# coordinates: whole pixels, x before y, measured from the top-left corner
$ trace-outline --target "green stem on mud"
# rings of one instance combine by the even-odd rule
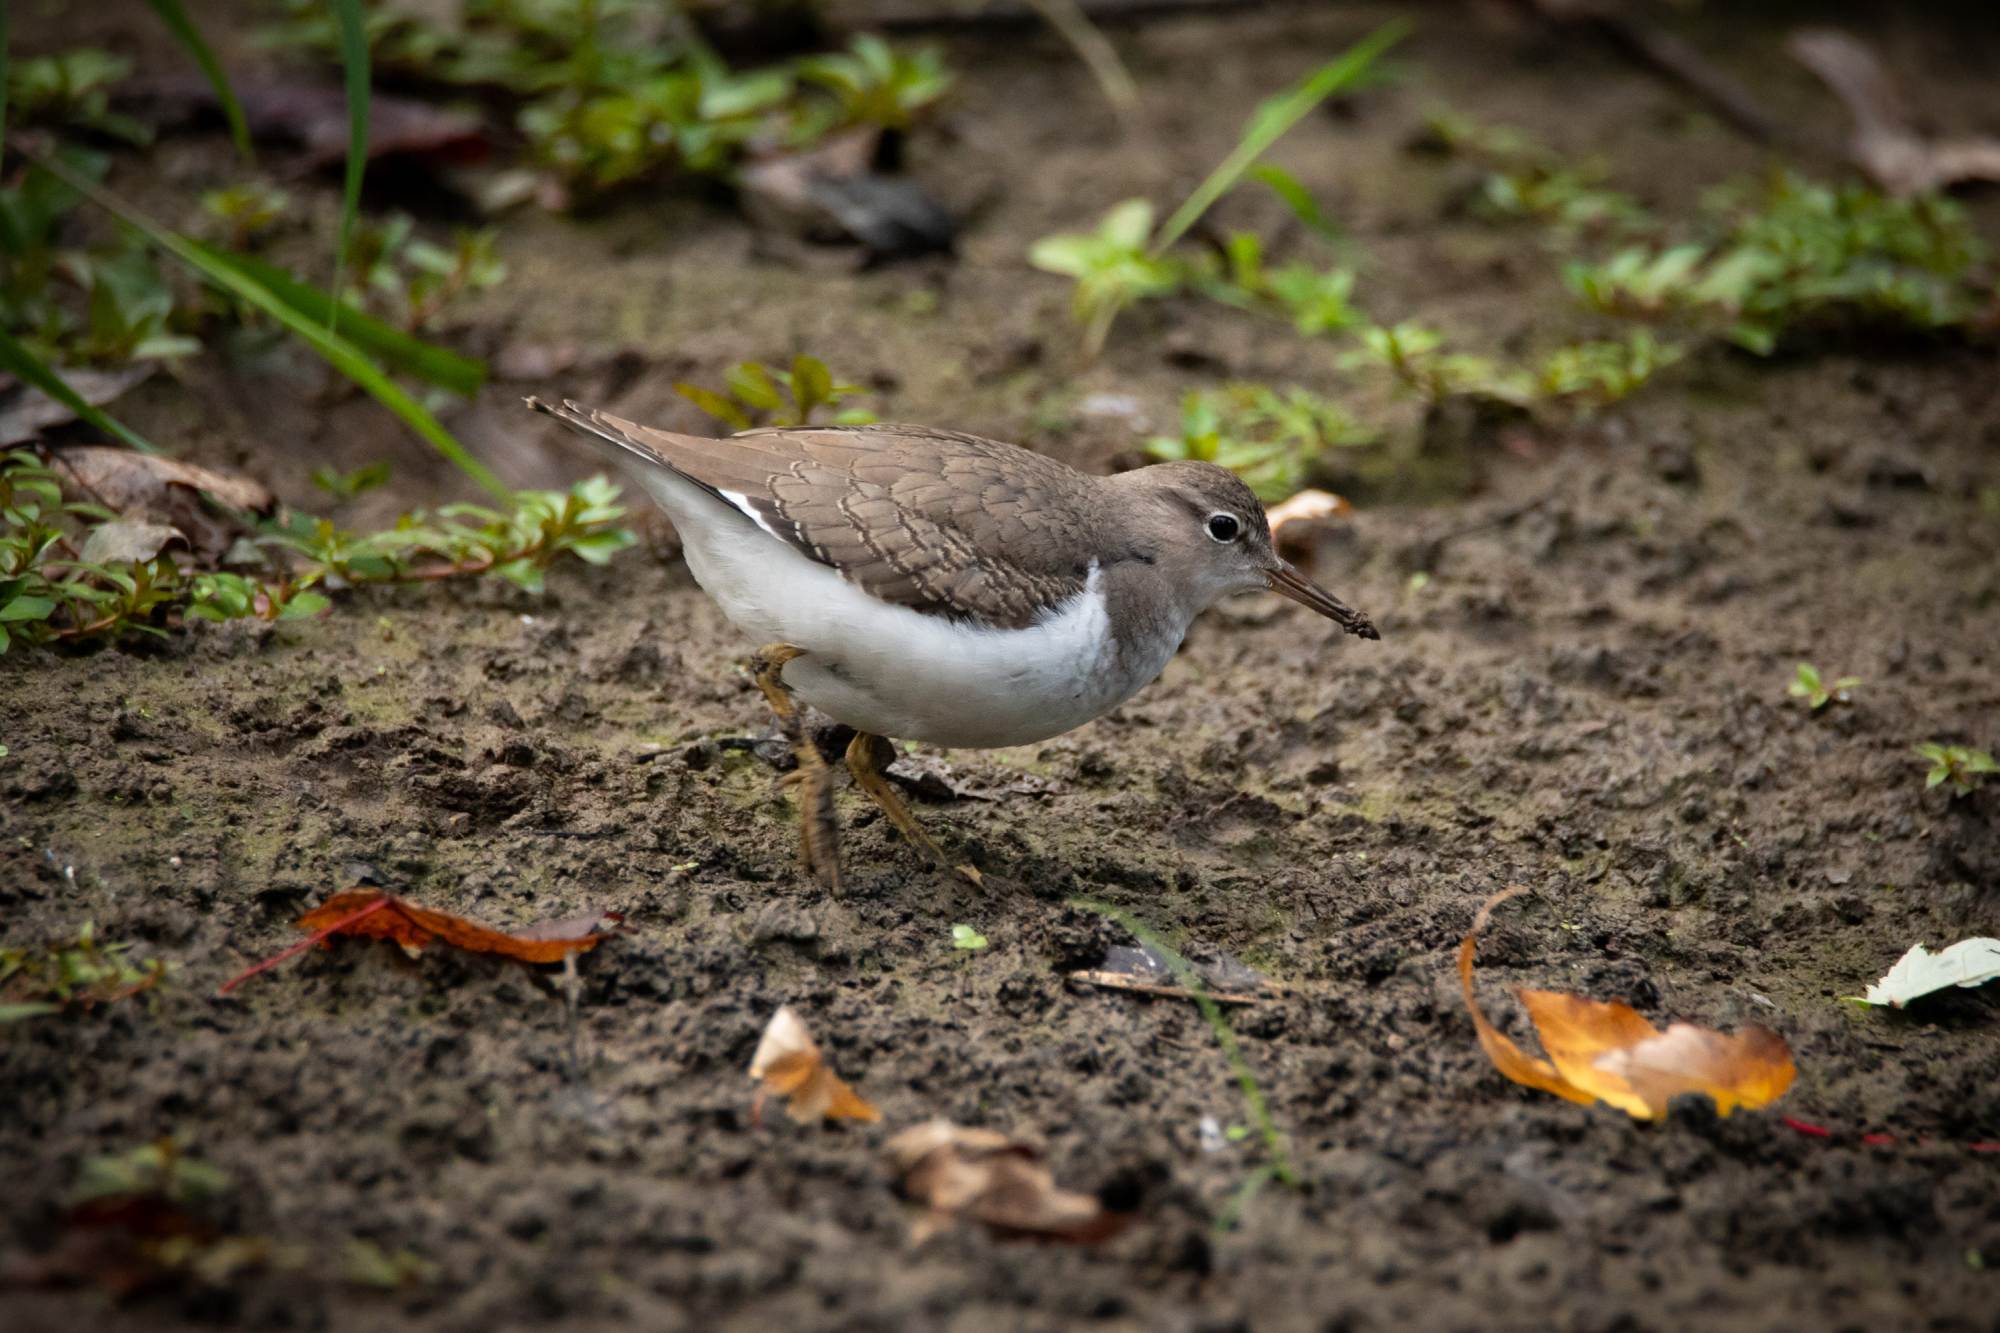
[[[1264,1145],[1269,1161],[1260,1171],[1296,1188],[1300,1182],[1288,1154],[1283,1134],[1276,1125],[1261,1088],[1224,1013],[1193,966],[1154,929],[1125,910],[1100,900],[1080,897],[1068,900],[1071,906],[1101,915],[1121,926],[1165,962],[1177,981],[1190,992],[1212,1031],[1241,1088],[1250,1117]],[[1265,1181],[1253,1175],[1219,1217],[1232,1221]]]

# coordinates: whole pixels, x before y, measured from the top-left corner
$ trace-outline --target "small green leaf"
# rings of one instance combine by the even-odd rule
[[[760,363],[746,362],[734,366],[726,375],[727,387],[737,400],[752,408],[767,411],[775,411],[783,405],[783,397],[768,369]]]
[[[330,608],[331,602],[326,595],[313,591],[305,591],[294,594],[285,604],[280,614],[280,619],[297,619],[319,614]]]
[[[703,412],[736,430],[748,430],[753,423],[748,415],[731,399],[710,389],[679,381],[673,386],[676,393],[692,403]]]
[[[37,596],[17,596],[4,606],[0,606],[0,622],[15,622],[47,619],[54,612],[56,604],[52,600]]]
[[[0,1024],[6,1024],[27,1019],[60,1013],[63,1007],[57,1004],[42,1002],[0,1004]]]
[[[989,940],[970,926],[965,924],[954,924],[951,928],[951,937],[954,948],[965,950],[978,950],[988,947]]]

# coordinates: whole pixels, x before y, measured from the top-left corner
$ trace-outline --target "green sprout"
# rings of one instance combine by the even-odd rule
[[[0,1024],[121,1000],[151,988],[165,978],[167,965],[156,958],[137,965],[128,958],[132,943],[99,943],[93,923],[85,922],[75,938],[37,948],[0,947]]]
[[[257,182],[249,182],[205,192],[200,199],[202,210],[222,229],[225,239],[233,250],[247,250],[282,220],[290,207],[290,196],[283,190]]]
[[[1649,214],[1630,195],[1602,187],[1607,173],[1601,162],[1573,163],[1513,127],[1483,125],[1445,109],[1428,116],[1422,145],[1450,155],[1470,159],[1486,168],[1474,210],[1492,221],[1531,219],[1550,225],[1559,244],[1585,232],[1638,231],[1651,227]]]
[[[1835,702],[1848,702],[1850,691],[1863,683],[1860,678],[1851,676],[1840,677],[1827,684],[1815,666],[1801,661],[1796,668],[1794,678],[1787,687],[1787,693],[1792,697],[1805,700],[1810,711],[1816,712]]]
[[[1916,752],[1930,767],[1925,781],[1926,790],[1947,783],[1951,785],[1954,797],[1968,795],[1982,783],[1986,776],[2000,771],[2000,765],[1991,753],[1962,746],[1930,742],[1916,746]]]
[[[1264,501],[1273,502],[1290,496],[1309,483],[1323,455],[1330,450],[1372,445],[1377,437],[1336,404],[1298,387],[1281,391],[1257,384],[1230,384],[1216,390],[1190,392],[1184,400],[1180,434],[1155,437],[1146,444],[1147,454],[1160,460],[1191,460],[1215,463],[1237,473]]]
[[[950,931],[953,947],[960,950],[975,951],[988,947],[989,943],[988,939],[971,926],[964,924],[954,924]]]
[[[793,427],[808,425],[817,409],[837,407],[842,401],[868,392],[863,386],[835,382],[825,363],[814,357],[802,354],[794,358],[790,371],[781,371],[757,362],[741,362],[727,372],[724,392],[684,382],[674,384],[675,391],[706,414],[739,431],[762,425]],[[850,408],[837,412],[832,419],[838,424],[864,424],[876,418],[864,409]]]
[[[879,37],[863,33],[853,39],[849,51],[809,56],[799,62],[797,75],[807,83],[825,89],[836,107],[831,117],[812,117],[828,129],[854,125],[870,125],[897,131],[909,129],[919,113],[936,103],[950,88],[954,80],[935,47],[900,52]]]
[[[1028,255],[1034,267],[1073,279],[1072,311],[1078,323],[1091,328],[1108,325],[1123,310],[1143,300],[1177,295],[1190,282],[1191,270],[1183,260],[1150,252],[1156,210],[1148,200],[1134,197],[1112,207],[1094,232],[1053,235],[1035,242]]]
[[[149,144],[153,134],[145,124],[110,109],[111,90],[132,73],[131,60],[96,48],[80,48],[12,63],[7,73],[6,94],[9,123],[53,124],[95,132],[138,145]]]

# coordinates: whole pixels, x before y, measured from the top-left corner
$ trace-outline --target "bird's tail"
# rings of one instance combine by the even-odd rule
[[[524,399],[526,407],[554,418],[591,441],[605,454],[628,465],[634,458],[650,466],[679,472],[662,454],[643,440],[633,423],[565,398],[558,404],[533,396]]]

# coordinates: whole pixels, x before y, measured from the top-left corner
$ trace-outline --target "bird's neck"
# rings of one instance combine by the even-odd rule
[[[1103,571],[1101,585],[1111,632],[1110,651],[1114,658],[1113,670],[1122,675],[1132,675],[1148,680],[1157,675],[1180,646],[1194,618],[1202,608],[1189,605],[1174,584],[1158,566],[1134,559],[1115,562]]]

